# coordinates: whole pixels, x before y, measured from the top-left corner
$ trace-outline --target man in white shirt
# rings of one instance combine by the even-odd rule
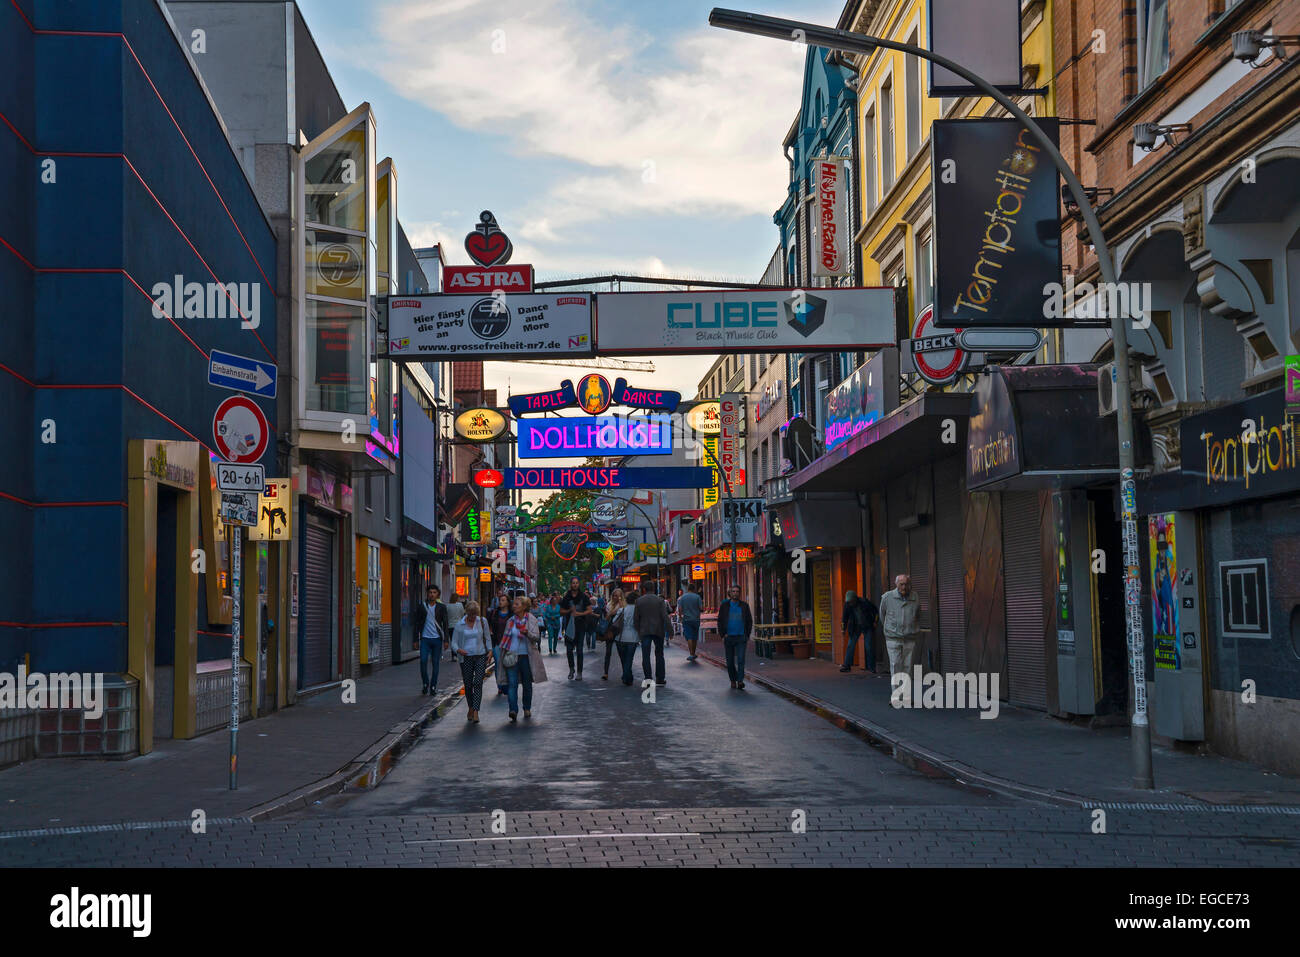
[[[885,593],[881,598],[879,608],[879,619],[884,634],[891,667],[891,674],[908,673],[912,666],[916,642],[920,632],[918,616],[919,600],[911,588],[910,576],[904,574],[896,577],[894,589]]]

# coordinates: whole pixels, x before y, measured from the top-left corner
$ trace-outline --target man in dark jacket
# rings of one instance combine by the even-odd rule
[[[662,686],[666,684],[664,652],[664,639],[670,628],[666,602],[657,595],[655,582],[642,582],[641,594],[634,604],[633,624],[641,641],[643,670],[645,679],[651,678],[650,650],[652,642],[655,649],[655,668],[654,677],[657,685]]]
[[[717,630],[723,637],[727,669],[732,689],[744,689],[746,647],[753,628],[753,616],[749,605],[740,598],[740,588],[733,584],[728,591],[728,598],[720,604],[717,619]]]
[[[842,628],[847,640],[845,656],[840,672],[850,672],[859,638],[865,637],[864,653],[865,657],[865,670],[874,673],[875,669],[874,644],[874,629],[878,616],[878,609],[866,596],[858,596],[851,590],[846,592],[842,616]]]
[[[450,629],[447,608],[440,600],[440,589],[435,585],[430,585],[426,592],[426,600],[415,611],[415,632],[419,642],[422,685],[422,695],[436,692],[441,658],[444,642],[450,640]],[[432,662],[432,675],[429,671],[430,658]]]

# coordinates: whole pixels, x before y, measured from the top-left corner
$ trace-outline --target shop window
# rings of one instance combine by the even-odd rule
[[[368,411],[369,381],[366,373],[367,347],[367,318],[365,308],[308,299],[306,303],[306,387],[308,408],[364,416]]]
[[[1222,634],[1228,637],[1269,638],[1267,560],[1263,559],[1219,562],[1221,602]]]

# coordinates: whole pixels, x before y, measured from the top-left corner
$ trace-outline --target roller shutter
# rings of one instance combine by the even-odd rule
[[[1009,492],[1003,494],[1003,542],[1009,701],[1013,704],[1046,709],[1046,659],[1040,536],[1040,512],[1038,492]]]

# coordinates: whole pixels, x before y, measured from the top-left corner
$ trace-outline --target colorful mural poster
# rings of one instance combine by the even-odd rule
[[[1178,671],[1181,666],[1178,637],[1178,610],[1175,516],[1171,513],[1148,517],[1148,541],[1151,575],[1152,627],[1155,668]]]

